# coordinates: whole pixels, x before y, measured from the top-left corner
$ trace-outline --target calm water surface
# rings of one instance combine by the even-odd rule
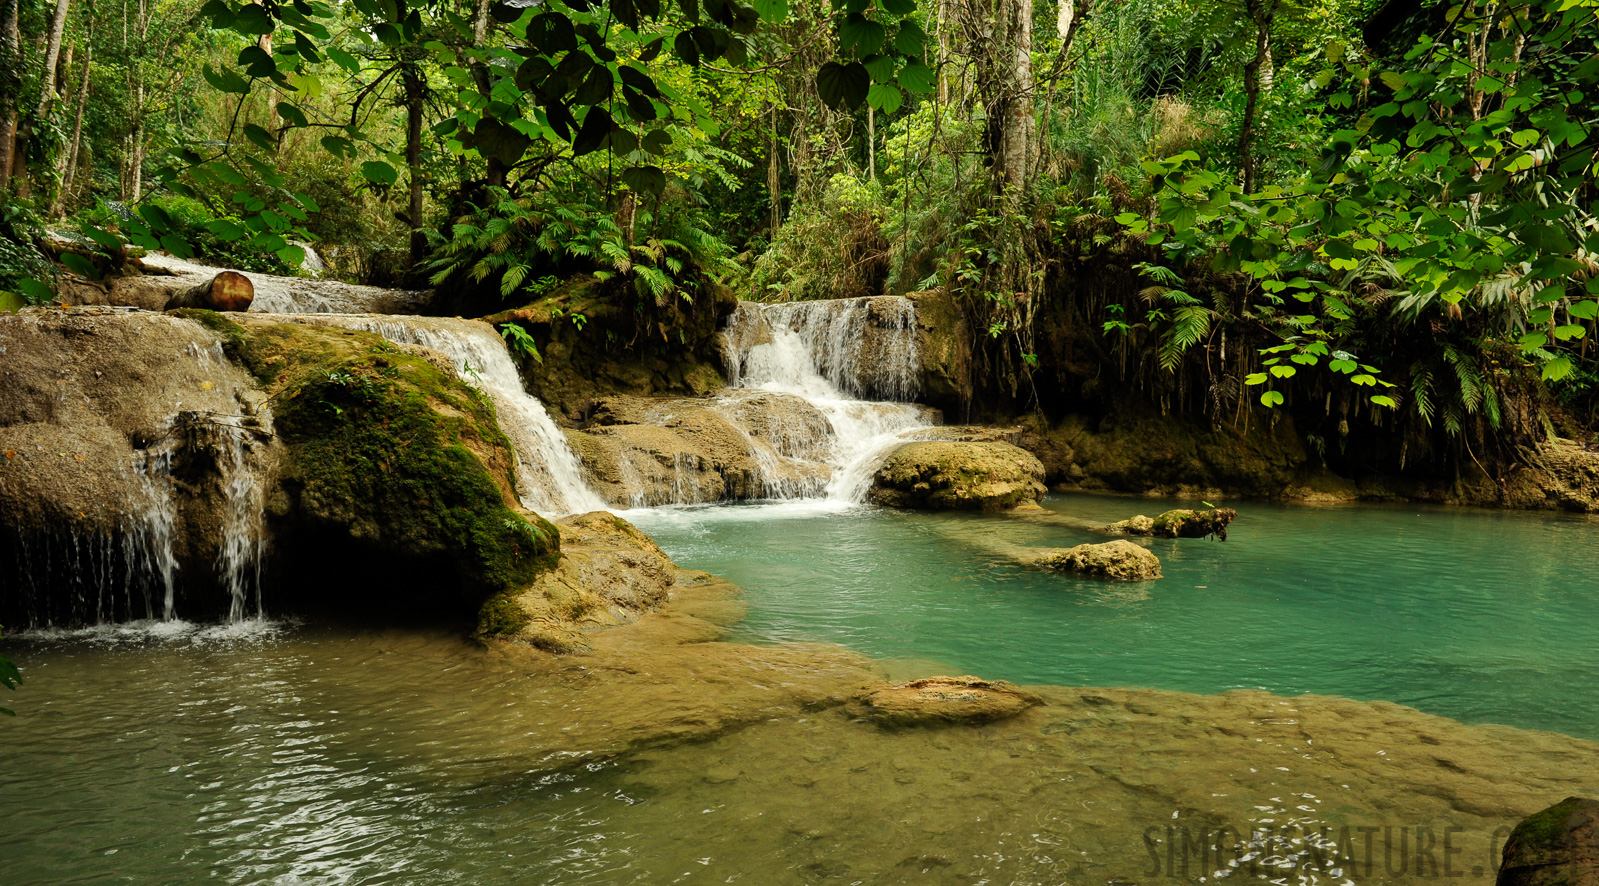
[[[1017,551],[1101,539],[1046,519],[819,510],[792,506],[665,510],[634,515],[681,564],[722,574],[743,586],[750,611],[729,642],[566,659],[557,668],[478,649],[449,631],[350,631],[280,624],[207,629],[168,625],[4,642],[29,679],[5,700],[20,716],[0,720],[0,881],[10,886],[75,883],[390,884],[840,883],[1029,884],[1196,881],[1201,870],[1168,871],[1145,839],[1169,826],[1463,827],[1466,865],[1489,883],[1503,826],[1570,794],[1599,794],[1599,730],[1599,589],[1586,571],[1599,549],[1599,525],[1582,518],[1390,508],[1301,508],[1248,504],[1228,541],[1152,541],[1167,576],[1154,584],[1108,585],[1018,568]],[[793,641],[825,641],[901,663],[896,671],[958,671],[1040,685],[1152,687],[1189,693],[1047,690],[1049,706],[986,728],[883,731],[834,703],[871,675],[867,661],[838,647],[791,647]],[[1279,883],[1437,882],[1406,872],[1369,875],[1305,866],[1304,842],[1272,852]],[[1165,501],[1074,496],[1048,502],[1057,513],[1102,521],[1163,509]],[[1221,692],[1237,687],[1397,701],[1429,713],[1338,699]]]
[[[639,521],[680,564],[722,575],[744,588],[751,608],[741,635],[765,641],[826,639],[881,657],[930,660],[961,672],[1031,684],[1150,687],[1208,694],[1239,688],[1391,700],[1464,721],[1501,723],[1599,739],[1599,519],[1548,514],[1371,506],[1318,507],[1245,503],[1228,541],[1145,540],[1163,562],[1164,579],[1141,585],[1115,585],[1023,569],[1007,553],[1016,546],[1066,546],[1106,539],[1088,532],[1012,518],[864,510],[832,513],[786,506],[652,512]],[[1107,522],[1199,502],[1076,495],[1050,497],[1044,504],[1054,512]]]

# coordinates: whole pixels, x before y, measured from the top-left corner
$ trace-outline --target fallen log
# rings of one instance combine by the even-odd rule
[[[246,311],[254,300],[254,287],[249,278],[235,271],[222,271],[209,281],[176,293],[167,302],[166,309],[185,308],[200,308],[218,311]]]

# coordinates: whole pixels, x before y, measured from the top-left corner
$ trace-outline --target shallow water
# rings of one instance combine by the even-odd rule
[[[1041,520],[865,513],[817,504],[644,514],[642,520],[688,566],[723,556],[746,586],[747,615],[714,583],[682,592],[665,613],[596,635],[595,653],[556,659],[522,650],[484,651],[448,633],[343,630],[296,624],[146,625],[5,642],[29,680],[5,699],[20,715],[0,722],[0,879],[9,884],[215,882],[246,884],[794,883],[1077,884],[1195,882],[1222,873],[1289,883],[1433,882],[1451,872],[1488,884],[1508,826],[1567,795],[1599,793],[1599,742],[1504,726],[1471,726],[1385,702],[1240,691],[1211,696],[1159,690],[1041,688],[1046,705],[989,726],[889,731],[862,719],[853,698],[882,678],[884,665],[842,646],[773,640],[837,640],[858,651],[922,662],[889,664],[900,673],[956,669],[1028,681],[1134,683],[1213,691],[1240,684],[1341,692],[1415,691],[1419,707],[1487,711],[1480,719],[1566,720],[1591,735],[1592,672],[1585,653],[1557,654],[1593,630],[1592,588],[1572,573],[1547,574],[1501,553],[1534,545],[1581,561],[1590,523],[1543,517],[1433,513],[1371,508],[1302,511],[1250,505],[1229,542],[1159,542],[1168,578],[1143,587],[1115,587],[1014,570],[1005,558],[1021,545],[1078,541],[1077,531]],[[1128,499],[1052,501],[1073,515],[1126,516]],[[1394,538],[1382,584],[1348,585],[1383,561],[1354,540]],[[1426,661],[1454,661],[1425,692]]]
[[[679,564],[724,576],[744,589],[750,612],[737,635],[754,641],[827,640],[882,658],[932,660],[948,670],[1029,684],[1147,687],[1208,694],[1238,688],[1390,700],[1470,723],[1500,723],[1599,739],[1599,584],[1590,565],[1599,559],[1599,521],[1587,517],[1370,505],[1326,507],[1245,503],[1228,541],[1142,540],[1163,560],[1164,579],[1146,584],[1112,584],[1025,569],[1009,555],[1019,548],[1105,541],[1105,537],[1045,519],[820,508],[800,503],[761,507],[670,510],[631,515]],[[1102,523],[1200,502],[1110,496],[1056,495],[1044,502],[1051,513]]]

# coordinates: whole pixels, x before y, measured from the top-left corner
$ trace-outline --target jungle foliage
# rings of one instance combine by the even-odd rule
[[[260,0],[7,0],[0,27],[0,185],[8,189],[0,288],[47,299],[51,272],[35,248],[47,223],[111,254],[130,244],[262,269],[296,267],[310,244],[329,257],[390,250],[413,281],[477,293],[477,304],[512,307],[575,275],[598,275],[645,315],[715,282],[765,300],[945,289],[957,294],[978,341],[978,395],[992,411],[1109,409],[1128,399],[1236,425],[1289,412],[1319,441],[1379,431],[1384,457],[1514,462],[1515,451],[1555,433],[1590,434],[1599,374],[1589,343],[1599,316],[1599,0],[1384,2],[1377,0],[739,0]],[[365,260],[328,261],[336,274],[367,276]]]

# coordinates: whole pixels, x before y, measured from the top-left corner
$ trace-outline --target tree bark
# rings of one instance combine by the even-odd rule
[[[0,192],[9,187],[17,131],[18,113],[16,98],[10,89],[0,91]],[[15,70],[20,64],[21,53],[20,38],[19,7],[20,0],[11,0],[0,13],[0,58],[0,64],[5,64]]]
[[[774,101],[771,112],[771,126],[769,148],[769,158],[767,174],[767,184],[770,202],[769,240],[775,240],[781,221],[781,184],[779,160],[778,125],[778,107]]]
[[[1009,38],[1003,45],[1008,58],[1007,81],[1003,98],[1003,116],[1000,149],[1000,165],[1003,185],[1008,191],[1013,204],[1020,201],[1027,185],[1030,154],[1029,147],[1034,138],[1033,75],[1031,59],[1032,39],[1032,5],[1030,0],[1004,0],[1008,11],[1007,33]]]
[[[1239,137],[1239,158],[1245,194],[1252,193],[1256,190],[1258,166],[1255,156],[1255,127],[1263,81],[1262,72],[1266,71],[1265,83],[1269,89],[1271,55],[1270,30],[1276,7],[1276,0],[1246,0],[1246,9],[1255,28],[1255,54],[1244,68],[1244,80],[1246,104]]]
[[[474,48],[486,45],[490,23],[490,8],[492,0],[478,0],[473,23],[473,32]],[[486,158],[486,183],[492,187],[505,187],[508,171],[506,165],[493,155]],[[480,62],[474,62],[471,70],[479,91],[485,99],[490,96],[492,87],[487,67]]]
[[[60,169],[61,175],[61,184],[51,208],[51,216],[59,215],[75,178],[80,153],[83,121],[87,98],[89,94],[91,69],[93,54],[93,45],[90,41],[85,48],[85,54],[82,65],[82,74],[75,102],[76,107],[72,135]]]
[[[402,75],[405,94],[407,117],[406,158],[409,172],[408,193],[409,258],[411,269],[415,270],[424,259],[427,247],[427,240],[423,227],[423,182],[421,166],[421,143],[425,92],[421,73],[414,61],[403,62]]]
[[[174,294],[165,305],[167,310],[178,308],[198,308],[220,311],[246,311],[253,301],[253,285],[249,278],[235,271],[222,271],[209,281]]]
[[[44,67],[41,74],[40,99],[35,109],[33,121],[43,121],[49,112],[57,96],[56,83],[62,41],[70,0],[57,0],[53,15],[46,35]],[[17,186],[18,194],[24,198],[32,196],[32,182],[27,170],[27,144],[31,137],[29,126],[25,125],[18,128],[13,160]]]

